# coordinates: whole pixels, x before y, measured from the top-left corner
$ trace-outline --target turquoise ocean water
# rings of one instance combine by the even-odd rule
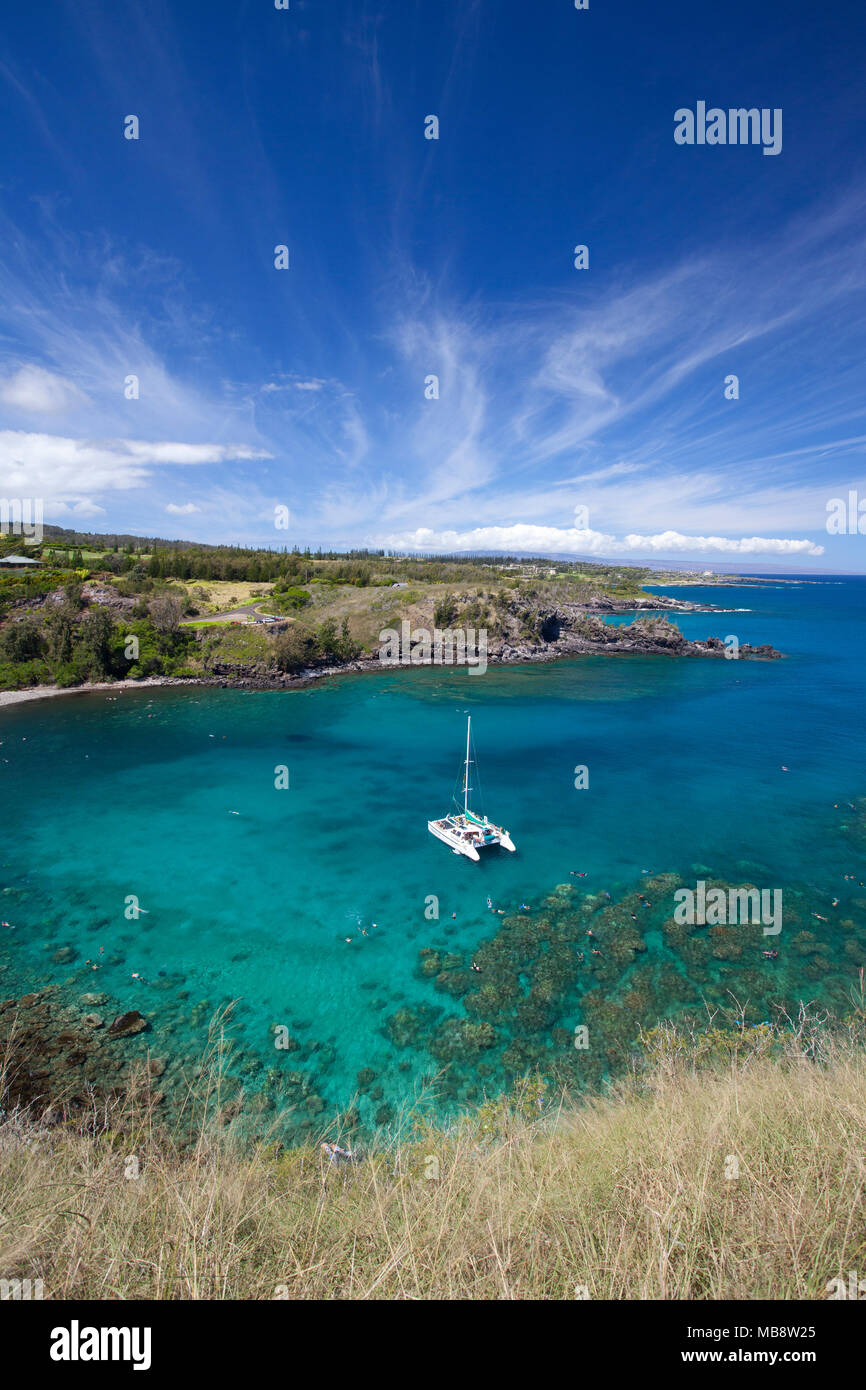
[[[806,920],[823,946],[836,997],[859,961],[839,922],[866,927],[864,892],[844,874],[866,875],[851,804],[866,793],[864,580],[844,578],[784,585],[670,591],[738,611],[677,618],[687,637],[736,634],[741,642],[770,642],[788,655],[778,662],[592,657],[533,667],[491,668],[484,676],[425,669],[335,678],[298,691],[246,693],[189,687],[64,697],[0,710],[3,835],[0,854],[2,994],[56,980],[75,992],[94,988],[153,1017],[153,1049],[176,1059],[201,1050],[213,1009],[237,999],[232,1028],[250,1092],[272,1086],[278,1115],[285,1095],[278,1068],[301,1068],[328,1113],[349,1103],[364,1067],[376,1074],[359,1105],[366,1124],[410,1098],[443,1061],[426,1036],[450,1017],[467,1019],[464,995],[439,988],[419,970],[419,950],[430,946],[462,968],[508,919],[487,912],[487,896],[509,911],[530,904],[536,967],[547,951],[544,898],[559,884],[571,884],[573,912],[584,894],[610,893],[611,904],[667,872],[791,889],[829,921]],[[448,810],[471,710],[486,812],[509,827],[520,852],[495,852],[478,865],[453,855],[427,832],[426,821]],[[582,1018],[580,991],[594,987],[609,1001],[623,1000],[634,970],[624,965],[597,982],[558,983],[544,1017],[492,1015],[505,1037],[551,1048],[551,1022],[569,1030]],[[646,974],[666,956],[660,918],[673,908],[668,896],[640,918],[649,1006],[676,1012],[686,995],[662,997],[669,974]],[[458,1102],[505,1083],[499,1052],[467,1048],[454,1057],[458,1080],[444,1099]],[[831,987],[781,937],[785,998]],[[273,1024],[288,1026],[298,1050],[274,1055]],[[411,1037],[397,1037],[388,1019],[417,1007]],[[146,912],[135,922],[123,914],[132,893]],[[574,789],[575,766],[588,767],[589,789]],[[75,963],[53,964],[52,954],[69,945]],[[281,766],[289,768],[289,789],[274,787]],[[689,974],[688,958],[672,959],[681,977]],[[715,976],[704,961],[701,989]]]

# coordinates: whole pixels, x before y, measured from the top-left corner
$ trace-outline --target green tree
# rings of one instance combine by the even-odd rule
[[[82,653],[93,676],[104,679],[112,674],[112,647],[113,621],[107,609],[98,606],[89,609],[80,626],[80,644]]]
[[[49,614],[45,622],[45,633],[48,658],[53,668],[67,664],[72,660],[74,643],[74,618],[76,610],[67,602],[55,607]]]
[[[40,619],[33,613],[26,613],[23,617],[9,621],[3,631],[0,641],[0,654],[7,661],[14,663],[24,662],[41,656],[44,650],[43,629]]]
[[[273,642],[273,657],[278,669],[287,673],[294,674],[312,663],[316,653],[316,645],[312,636],[306,629],[295,624],[286,631],[276,635]]]
[[[443,595],[436,603],[434,609],[434,626],[439,629],[448,629],[452,627],[457,617],[457,604],[452,595]]]

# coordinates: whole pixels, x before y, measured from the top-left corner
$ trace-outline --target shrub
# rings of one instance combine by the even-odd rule
[[[277,634],[273,642],[273,658],[278,669],[290,674],[294,674],[312,663],[316,655],[316,644],[312,634],[299,625],[294,625],[285,632]]]
[[[305,589],[298,586],[291,586],[281,589],[278,584],[275,588],[270,601],[272,606],[279,612],[299,611],[309,605],[312,601],[310,593]]]
[[[458,611],[456,601],[452,595],[445,595],[438,599],[434,607],[434,626],[439,629],[450,629],[456,621]]]

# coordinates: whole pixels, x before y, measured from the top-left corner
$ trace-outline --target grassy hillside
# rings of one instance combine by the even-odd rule
[[[190,1134],[171,1140],[157,1129],[158,1101],[146,1085],[109,1113],[95,1109],[88,1132],[14,1113],[0,1114],[0,1266],[7,1277],[43,1278],[46,1297],[130,1298],[639,1299],[822,1298],[829,1280],[866,1266],[862,1142],[866,1120],[866,1063],[863,1006],[836,1032],[805,1017],[783,1028],[685,1037],[669,1026],[645,1039],[647,1066],[610,1094],[567,1105],[551,1102],[538,1083],[528,1082],[511,1101],[486,1104],[446,1132],[409,1115],[400,1142],[334,1167],[318,1149],[243,1148],[219,1102],[218,1040],[207,1077],[190,1096]]]

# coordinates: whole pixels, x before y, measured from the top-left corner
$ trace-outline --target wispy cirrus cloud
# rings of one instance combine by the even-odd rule
[[[2,319],[11,348],[0,370],[0,401],[10,428],[0,431],[0,480],[6,493],[46,496],[59,506],[103,508],[121,495],[136,492],[136,514],[196,517],[204,539],[220,517],[247,518],[251,536],[268,541],[271,499],[290,506],[299,538],[451,549],[473,547],[645,555],[767,554],[820,556],[826,497],[848,485],[861,465],[866,437],[859,374],[846,367],[829,380],[808,368],[829,350],[854,363],[863,346],[863,200],[854,196],[831,216],[789,228],[770,253],[756,251],[733,267],[727,252],[709,250],[660,269],[624,275],[599,292],[493,303],[466,300],[407,268],[380,303],[381,327],[364,356],[334,360],[334,371],[273,370],[252,387],[219,367],[224,338],[201,308],[187,322],[180,268],[143,250],[132,278],[128,260],[107,247],[63,242],[57,266],[46,267],[19,236],[0,263]],[[183,498],[180,470],[193,466],[201,473],[194,505]],[[124,294],[130,279],[146,286],[144,314]],[[739,400],[724,398],[725,377],[735,371],[740,381]],[[60,427],[54,435],[31,427],[40,413]],[[589,510],[589,527],[570,524],[577,503]],[[123,394],[130,372],[140,387],[136,400]]]

